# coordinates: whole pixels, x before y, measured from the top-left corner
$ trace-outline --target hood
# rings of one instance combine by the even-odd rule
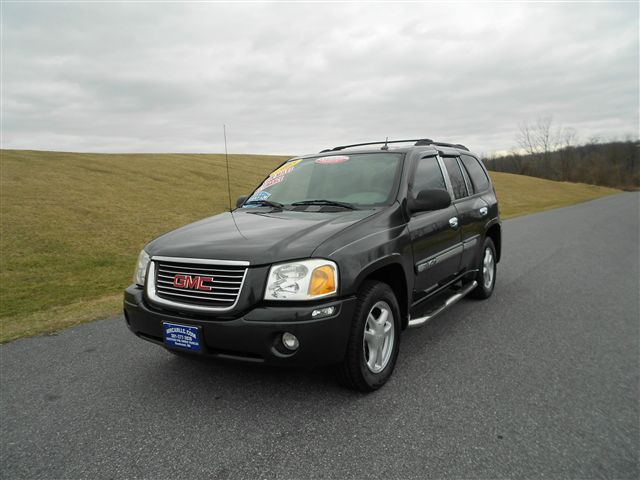
[[[273,212],[260,208],[234,210],[233,214],[226,212],[185,226],[168,233],[152,241],[144,249],[151,255],[228,260],[241,260],[248,261],[253,265],[267,264],[311,256],[315,249],[330,237],[350,226],[374,214],[377,210],[360,210],[332,212],[308,211],[277,211]]]

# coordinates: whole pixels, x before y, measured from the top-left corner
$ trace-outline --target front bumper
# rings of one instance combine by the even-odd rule
[[[138,337],[163,346],[163,322],[199,326],[202,332],[203,354],[207,356],[249,362],[297,366],[314,366],[338,363],[344,358],[356,301],[355,297],[294,306],[259,306],[235,318],[200,317],[157,308],[147,303],[141,288],[133,285],[125,290],[124,301],[124,314],[128,326]],[[280,339],[283,332],[290,332],[298,338],[300,346],[294,353],[283,348]],[[332,316],[314,320],[310,313],[320,306],[324,307],[333,306],[337,309]]]

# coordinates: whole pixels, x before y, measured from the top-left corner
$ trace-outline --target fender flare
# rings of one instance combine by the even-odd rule
[[[392,253],[390,255],[377,259],[362,269],[356,278],[353,284],[354,292],[357,292],[367,277],[381,269],[392,265],[397,266],[402,270],[404,276],[403,283],[406,294],[406,298],[398,298],[401,310],[407,317],[409,312],[411,303],[411,297],[413,289],[413,271],[407,273],[407,269],[403,261],[404,257],[399,253]]]

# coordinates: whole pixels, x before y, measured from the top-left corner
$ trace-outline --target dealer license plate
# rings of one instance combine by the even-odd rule
[[[166,322],[163,322],[164,341],[167,347],[200,352],[202,348],[201,343],[201,332],[199,327],[175,324]]]

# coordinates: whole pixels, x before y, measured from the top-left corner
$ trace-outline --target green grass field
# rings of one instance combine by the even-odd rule
[[[0,342],[46,332],[115,314],[121,310],[121,290],[130,283],[136,258],[141,248],[157,235],[195,220],[223,211],[227,206],[226,170],[223,155],[169,154],[93,154],[0,150]],[[617,192],[617,190],[587,185],[562,183],[508,174],[493,174],[504,218],[569,205]],[[230,155],[232,199],[251,190],[268,172],[287,157],[248,155]]]

